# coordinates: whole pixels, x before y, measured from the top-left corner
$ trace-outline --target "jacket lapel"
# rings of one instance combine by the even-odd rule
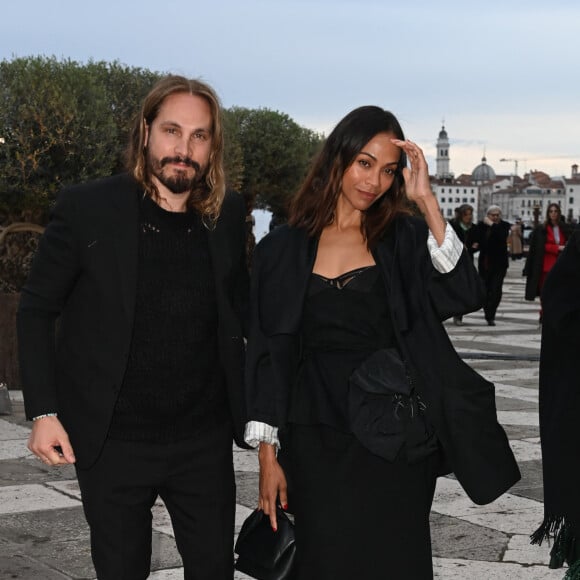
[[[231,254],[228,248],[227,231],[226,225],[220,217],[215,228],[207,231],[208,241],[215,283],[217,292],[221,295],[225,287],[229,272],[231,268]]]
[[[409,242],[401,239],[405,237],[404,225],[400,220],[396,220],[393,226],[384,238],[379,243],[373,253],[376,262],[380,267],[384,278],[391,311],[391,316],[399,331],[403,332],[407,330],[409,325],[406,305],[404,286],[405,269],[402,265],[406,262],[401,254]],[[411,267],[412,261],[407,263],[407,267]]]
[[[260,269],[258,284],[260,289],[259,304],[260,319],[262,328],[267,335],[282,334],[296,334],[299,330],[301,321],[303,306],[317,251],[318,239],[308,237],[304,230],[297,228],[287,228],[287,236],[275,236],[272,240],[272,258],[267,261],[269,267]]]
[[[130,185],[125,182],[125,187],[112,192],[112,201],[118,220],[116,239],[116,253],[121,295],[124,311],[131,325],[133,322],[136,294],[138,259],[139,197],[139,188],[135,182],[131,181]]]
[[[220,217],[214,229],[206,230],[208,238],[208,243],[212,266],[219,317],[219,325],[226,334],[231,335],[235,335],[240,334],[236,327],[231,327],[238,318],[234,315],[230,292],[240,290],[232,287],[231,278],[232,262],[231,253],[228,242],[228,232],[227,223]]]

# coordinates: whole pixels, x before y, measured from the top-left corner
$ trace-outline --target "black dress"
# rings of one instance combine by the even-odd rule
[[[290,407],[288,426],[280,435],[282,447],[280,461],[288,476],[291,509],[296,517],[298,580],[385,579],[427,580],[432,578],[429,514],[435,486],[436,456],[432,454],[416,462],[409,462],[404,446],[392,463],[368,451],[350,431],[347,406],[350,376],[363,360],[378,349],[397,346],[379,268],[372,266],[350,272],[332,281],[312,273],[302,319],[302,363]]]

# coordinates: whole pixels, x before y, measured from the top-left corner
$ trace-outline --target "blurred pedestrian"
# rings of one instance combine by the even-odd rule
[[[495,320],[497,309],[501,301],[503,283],[508,267],[508,241],[511,225],[502,219],[501,208],[495,204],[488,208],[485,218],[479,222],[474,236],[479,248],[478,270],[487,290],[483,308],[486,321],[489,326],[496,326]]]
[[[557,203],[553,203],[548,206],[544,223],[538,226],[531,232],[529,250],[524,269],[524,275],[527,276],[525,290],[525,300],[534,301],[537,296],[541,296],[542,289],[546,278],[565,246],[570,233],[569,226],[563,221],[560,207]],[[543,321],[542,307],[540,307],[539,322]]]
[[[469,204],[464,204],[455,209],[455,216],[450,223],[460,240],[464,245],[470,257],[473,259],[473,255],[478,251],[478,244],[475,240],[475,235],[476,229],[473,220],[473,207]],[[463,325],[463,317],[460,315],[453,317],[454,324],[458,326]]]
[[[516,218],[515,223],[511,227],[510,235],[509,239],[510,249],[510,253],[512,261],[518,260],[523,257],[523,238],[522,223],[520,218]]]

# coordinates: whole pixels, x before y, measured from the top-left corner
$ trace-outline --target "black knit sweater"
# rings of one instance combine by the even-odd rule
[[[114,412],[108,437],[121,440],[170,442],[194,436],[199,427],[225,413],[225,390],[218,362],[217,335],[217,310],[214,282],[206,232],[199,216],[195,212],[177,213],[165,211],[146,196],[140,204],[139,253],[134,328],[127,369]]]

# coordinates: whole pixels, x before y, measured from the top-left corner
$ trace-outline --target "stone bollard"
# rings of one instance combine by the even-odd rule
[[[8,390],[5,383],[0,383],[0,415],[8,415],[12,414],[12,408]]]

